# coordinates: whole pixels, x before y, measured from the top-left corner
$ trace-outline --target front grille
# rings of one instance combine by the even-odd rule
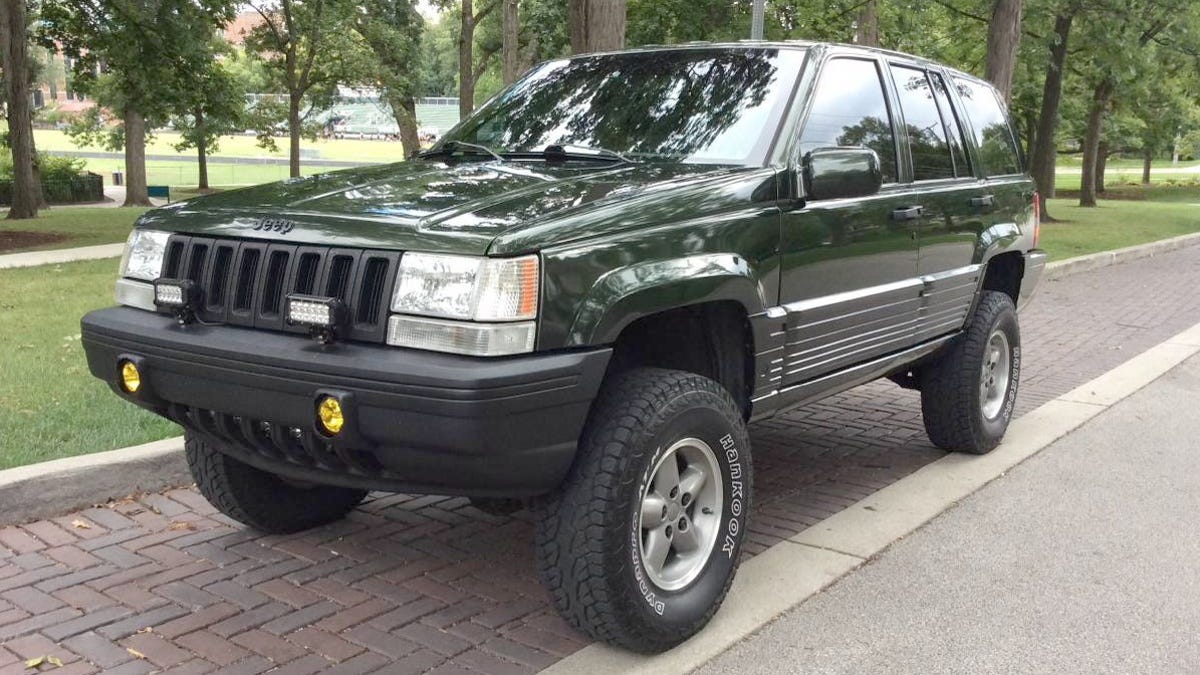
[[[350,320],[346,337],[352,340],[383,342],[386,336],[387,308],[400,256],[398,252],[363,249],[319,247],[177,235],[173,235],[168,242],[162,277],[191,279],[201,291],[197,317],[206,322],[250,326],[255,328],[303,333],[308,329],[286,324],[284,299],[292,293],[340,298],[347,306]]]

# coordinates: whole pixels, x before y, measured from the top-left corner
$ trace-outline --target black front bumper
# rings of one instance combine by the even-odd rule
[[[227,326],[179,326],[169,317],[127,307],[92,311],[82,319],[82,339],[91,372],[125,398],[211,438],[224,451],[249,464],[296,479],[381,490],[489,496],[529,496],[547,492],[559,484],[569,468],[591,404],[601,384],[612,350],[605,349],[486,359],[352,343],[323,347],[307,337]],[[315,425],[316,402],[326,394],[340,399],[346,412],[346,427],[335,438],[326,437]],[[142,373],[142,387],[131,395],[118,384],[119,362],[132,360]]]

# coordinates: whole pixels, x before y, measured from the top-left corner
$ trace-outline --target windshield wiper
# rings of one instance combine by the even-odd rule
[[[479,144],[454,140],[450,140],[445,142],[436,148],[416,154],[418,158],[424,158],[440,156],[452,156],[457,151],[473,151],[491,156],[494,160],[502,162],[506,161],[504,157],[486,146]]]
[[[634,160],[617,151],[601,147],[553,144],[543,149],[542,153],[548,159],[558,159],[562,160],[569,159],[606,160],[624,163],[634,163]]]

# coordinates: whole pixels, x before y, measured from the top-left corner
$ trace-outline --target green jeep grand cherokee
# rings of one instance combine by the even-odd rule
[[[533,498],[539,572],[564,616],[590,636],[641,651],[663,651],[699,631],[714,613],[734,578],[753,500],[749,423],[883,376],[921,391],[926,428],[936,446],[981,454],[998,445],[1013,412],[1021,355],[1016,309],[1028,300],[1043,270],[1035,196],[1004,108],[994,89],[976,78],[907,55],[839,45],[743,43],[644,49],[545,62],[463,121],[430,150],[407,162],[316,176],[202,197],[149,212],[138,221],[122,260],[116,307],[84,316],[83,338],[91,371],[123,397],[185,426],[187,456],[200,491],[228,516],[265,532],[295,531],[342,517],[371,490],[467,495],[485,508],[513,498]]]

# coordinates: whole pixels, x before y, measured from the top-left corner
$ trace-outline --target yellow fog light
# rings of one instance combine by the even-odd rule
[[[129,393],[135,393],[140,389],[141,383],[141,376],[139,370],[133,362],[129,361],[124,361],[121,365],[121,374],[122,386],[125,391]]]
[[[331,435],[336,435],[342,430],[345,420],[342,408],[340,402],[336,399],[332,397],[324,397],[319,401],[317,409],[318,418],[323,429]]]

